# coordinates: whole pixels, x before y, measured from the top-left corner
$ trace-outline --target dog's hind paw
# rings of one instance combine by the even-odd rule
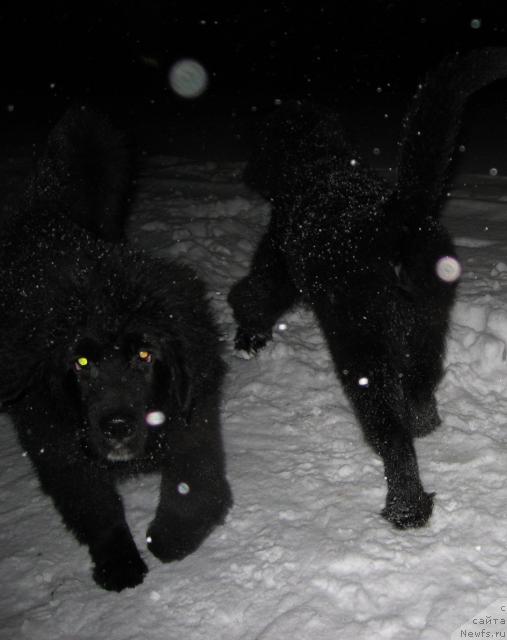
[[[250,352],[243,349],[234,349],[234,354],[237,358],[245,360],[249,360],[255,357],[256,353],[254,352]]]
[[[256,356],[258,351],[263,348],[271,337],[271,332],[257,332],[245,329],[239,328],[234,341],[235,355],[240,358],[248,360]]]
[[[401,529],[422,527],[426,525],[432,513],[434,493],[429,494],[422,491],[414,496],[392,495],[388,495],[385,508],[382,512],[382,516],[397,528]]]

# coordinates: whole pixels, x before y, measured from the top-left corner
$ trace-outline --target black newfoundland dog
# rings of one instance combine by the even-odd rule
[[[21,442],[31,458],[41,484],[79,541],[89,546],[96,582],[106,589],[118,591],[142,583],[147,568],[133,540],[115,484],[119,477],[149,471],[161,470],[160,503],[146,535],[149,550],[162,561],[180,559],[194,551],[217,524],[222,523],[232,500],[225,475],[219,416],[220,390],[224,368],[219,352],[218,333],[206,301],[204,287],[191,268],[157,261],[121,241],[129,181],[127,154],[121,139],[100,116],[79,109],[69,112],[52,133],[21,205],[3,216],[0,227],[0,361],[0,399],[12,417]]]
[[[433,393],[441,377],[446,331],[460,269],[452,242],[438,220],[446,197],[448,174],[464,104],[470,93],[507,74],[507,49],[489,48],[446,60],[420,86],[405,121],[396,184],[392,186],[368,168],[346,143],[336,116],[299,102],[282,107],[266,124],[261,139],[246,170],[245,180],[273,203],[270,225],[255,253],[249,274],[232,288],[229,298],[238,326],[234,347],[248,357],[264,346],[278,317],[300,297],[312,307],[325,335],[337,372],[369,443],[383,459],[387,484],[387,498],[383,516],[399,528],[424,526],[432,512],[433,495],[423,491],[412,438],[431,432],[440,422]]]

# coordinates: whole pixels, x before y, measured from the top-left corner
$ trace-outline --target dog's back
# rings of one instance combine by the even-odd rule
[[[403,124],[395,188],[386,207],[394,224],[417,227],[425,217],[438,218],[446,195],[453,153],[464,107],[469,97],[483,87],[507,75],[507,55],[504,47],[489,47],[450,56],[420,84]],[[371,192],[371,181],[375,179],[358,154],[346,140],[338,116],[330,110],[307,102],[291,101],[281,106],[264,123],[244,173],[244,181],[268,199],[278,201],[300,195],[306,200],[315,200],[323,186],[322,179],[334,181],[335,199],[341,188],[346,189],[346,181],[361,173],[360,179],[368,182],[363,193]],[[354,189],[356,199],[361,197],[360,190]]]
[[[105,240],[116,241],[123,238],[130,182],[130,166],[129,155],[123,136],[116,132],[104,116],[86,108],[70,108],[49,135],[44,153],[37,163],[36,172],[29,190],[29,209],[37,209],[45,215],[63,214],[83,228]]]
[[[341,123],[337,115],[330,110],[312,103],[294,100],[286,103],[266,119],[255,141],[254,148],[243,176],[244,182],[268,199],[276,199],[300,190],[306,190],[308,186],[308,172],[314,171],[316,166],[330,160],[337,160],[350,157],[351,152],[343,134]]]
[[[0,225],[0,274],[2,282],[0,301],[0,332],[3,341],[0,349],[5,365],[0,375],[0,399],[5,400],[15,396],[23,385],[23,372],[31,368],[39,350],[43,348],[40,326],[42,320],[49,322],[63,295],[58,287],[69,287],[69,295],[75,295],[79,284],[94,267],[100,257],[112,251],[115,245],[108,241],[121,239],[123,235],[129,183],[129,163],[125,143],[101,115],[82,109],[70,109],[51,132],[44,153],[38,161],[35,172],[17,206],[5,212]]]

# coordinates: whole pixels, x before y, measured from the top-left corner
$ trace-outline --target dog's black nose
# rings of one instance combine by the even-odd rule
[[[135,426],[132,420],[122,416],[110,416],[102,419],[100,422],[100,427],[105,437],[112,440],[122,441],[128,439],[134,434]]]

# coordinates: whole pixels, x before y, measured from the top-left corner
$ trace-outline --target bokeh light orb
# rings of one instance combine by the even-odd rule
[[[162,425],[166,420],[165,414],[161,411],[151,411],[146,414],[145,419],[148,425],[156,427]]]
[[[197,61],[193,59],[187,58],[176,62],[170,67],[168,77],[170,86],[175,93],[184,98],[190,99],[198,97],[203,94],[208,85],[208,75],[204,67]]]
[[[445,282],[451,283],[456,281],[460,277],[461,273],[461,266],[457,259],[451,256],[444,256],[438,260],[436,264],[436,273],[439,278]]]
[[[190,486],[185,482],[180,482],[177,486],[177,488],[178,492],[182,495],[187,495],[190,491]]]

